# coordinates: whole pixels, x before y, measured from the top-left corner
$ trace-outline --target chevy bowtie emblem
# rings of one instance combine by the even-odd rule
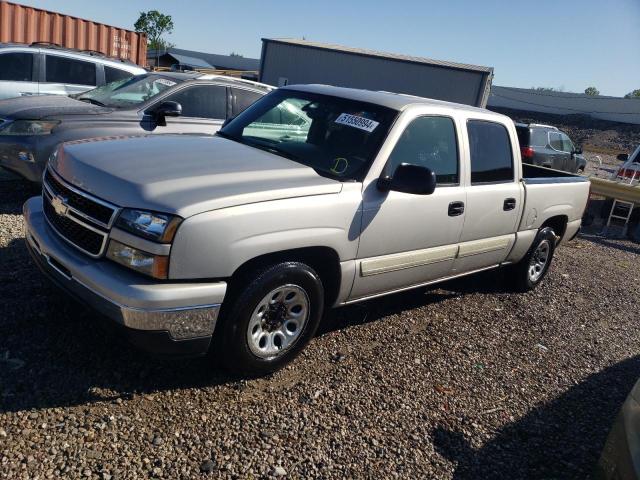
[[[51,203],[52,206],[57,215],[61,216],[65,216],[68,210],[67,199],[58,195],[57,195],[52,198]]]

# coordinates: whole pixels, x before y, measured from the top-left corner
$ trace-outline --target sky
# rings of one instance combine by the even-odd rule
[[[493,67],[495,85],[519,87],[552,87],[571,92],[583,92],[587,86],[596,86],[602,95],[621,96],[640,87],[640,0],[398,0],[381,2],[358,0],[324,0],[312,2],[301,0],[262,1],[250,0],[13,0],[19,3],[47,9],[125,28],[132,28],[141,11],[155,9],[172,16],[176,29],[165,38],[179,48],[222,54],[235,52],[247,57],[260,58],[261,38],[297,38],[369,49]]]

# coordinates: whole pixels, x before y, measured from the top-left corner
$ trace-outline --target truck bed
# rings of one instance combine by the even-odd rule
[[[590,184],[588,178],[575,174],[527,164],[523,164],[523,185],[525,192],[525,203],[519,231],[537,229],[548,219],[554,217],[565,218],[568,230],[577,230],[588,199]]]
[[[525,184],[538,184],[561,183],[588,182],[588,178],[580,175],[530,164],[523,163],[523,180]]]

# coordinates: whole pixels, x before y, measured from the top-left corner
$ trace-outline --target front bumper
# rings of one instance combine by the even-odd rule
[[[84,255],[58,237],[48,224],[44,216],[41,197],[33,197],[26,202],[23,208],[26,241],[29,250],[39,268],[60,287],[126,329],[129,337],[136,345],[156,353],[196,355],[206,353],[214,331],[220,307],[226,292],[226,282],[166,283],[147,279],[107,260],[95,260]]]

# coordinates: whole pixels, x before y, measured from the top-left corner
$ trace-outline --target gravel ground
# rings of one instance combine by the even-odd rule
[[[52,288],[32,264],[24,247],[20,213],[21,204],[33,191],[25,183],[0,180],[0,479],[72,478],[302,478],[584,478],[592,470],[618,408],[640,374],[638,312],[640,293],[640,246],[629,242],[583,237],[559,250],[550,274],[536,291],[523,295],[507,294],[502,274],[494,272],[444,284],[440,288],[414,291],[331,312],[318,335],[293,365],[268,378],[247,381],[226,376],[203,360],[164,360],[146,357],[96,327],[95,315]]]

